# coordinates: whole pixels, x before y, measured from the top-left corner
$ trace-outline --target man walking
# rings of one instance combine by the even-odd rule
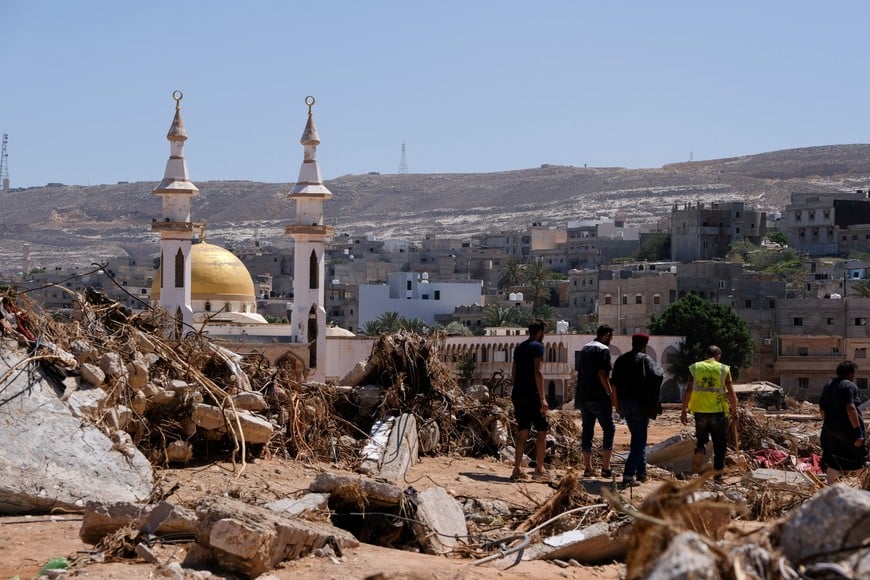
[[[515,460],[511,480],[529,479],[521,469],[525,446],[531,427],[534,426],[536,431],[535,452],[536,462],[534,476],[544,477],[544,461],[547,431],[549,427],[546,415],[548,404],[545,397],[542,367],[544,355],[544,347],[542,343],[546,324],[540,320],[536,320],[528,326],[529,338],[517,345],[513,353],[512,374],[513,380],[512,399],[518,432],[515,442]]]
[[[575,407],[581,411],[581,449],[584,466],[583,477],[595,477],[592,465],[592,446],[595,422],[600,423],[603,433],[601,477],[609,478],[612,476],[611,461],[615,429],[613,418],[613,409],[618,407],[615,390],[610,383],[609,378],[612,367],[609,345],[613,335],[613,329],[606,325],[600,325],[596,332],[596,338],[582,347],[578,353],[576,362],[578,375],[575,397]]]
[[[690,375],[682,403],[681,422],[687,425],[687,410],[693,413],[695,420],[696,446],[692,464],[692,471],[699,474],[704,461],[707,441],[711,438],[713,442],[714,460],[713,464],[717,479],[721,479],[721,473],[724,467],[727,444],[728,417],[731,410],[736,413],[737,401],[729,366],[721,363],[721,350],[718,346],[712,345],[706,349],[706,359],[692,364],[689,368]]]
[[[660,392],[663,375],[662,368],[645,353],[650,336],[643,333],[632,334],[632,350],[619,356],[614,363],[611,380],[616,389],[620,412],[625,419],[630,432],[630,451],[625,463],[621,485],[624,487],[635,486],[647,480],[646,450],[649,420],[654,419],[660,414]]]
[[[840,481],[842,473],[861,469],[867,461],[866,430],[858,407],[862,405],[859,390],[854,380],[857,366],[851,359],[840,363],[836,369],[837,376],[826,383],[823,389],[819,404],[823,423],[820,436],[820,442],[822,449],[822,465],[825,470],[827,484],[832,485]]]

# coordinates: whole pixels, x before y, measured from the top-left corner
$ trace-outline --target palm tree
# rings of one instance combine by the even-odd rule
[[[484,317],[483,321],[485,326],[490,327],[495,327],[510,326],[516,324],[518,318],[517,314],[518,308],[508,307],[498,304],[492,304],[486,306],[483,311]]]
[[[535,261],[527,265],[525,285],[530,289],[530,296],[528,297],[533,305],[533,312],[537,313],[550,297],[550,287],[549,282],[551,273],[547,265],[542,262]]]
[[[448,336],[469,336],[473,333],[462,323],[458,321],[452,321],[444,327],[444,330]]]
[[[403,317],[395,311],[388,311],[380,315],[376,320],[376,321],[380,328],[380,332],[394,333],[402,329],[402,323]]]
[[[518,263],[515,259],[511,258],[506,263],[499,273],[497,285],[500,291],[504,291],[513,286],[521,285],[525,279],[524,274],[525,266]]]

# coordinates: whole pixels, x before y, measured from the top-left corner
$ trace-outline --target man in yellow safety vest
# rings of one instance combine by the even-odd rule
[[[682,402],[681,422],[687,425],[687,410],[694,415],[695,422],[696,445],[691,470],[696,473],[700,472],[704,461],[708,438],[713,440],[713,464],[718,480],[724,467],[727,443],[728,414],[737,410],[737,402],[729,366],[720,362],[722,352],[719,347],[712,345],[706,349],[706,359],[692,364],[689,368],[690,374]]]

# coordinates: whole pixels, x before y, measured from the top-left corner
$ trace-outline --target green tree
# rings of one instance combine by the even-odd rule
[[[866,298],[870,298],[870,280],[863,280],[852,285],[850,290],[858,294],[859,297]]]
[[[670,260],[671,252],[670,248],[671,242],[671,238],[669,234],[665,233],[658,233],[646,238],[641,244],[635,257],[637,260],[650,261]]]
[[[469,336],[472,334],[471,330],[460,321],[452,321],[445,326],[444,330],[448,336]]]
[[[499,304],[491,304],[484,307],[483,314],[483,322],[486,327],[493,327],[512,326],[516,325],[519,318],[519,309],[514,307],[509,307]]]
[[[549,282],[551,273],[547,265],[540,261],[533,261],[526,266],[525,275],[524,286],[528,288],[529,296],[524,296],[525,299],[531,301],[533,306],[533,313],[536,313],[549,301],[551,292]]]
[[[734,379],[738,378],[740,369],[750,366],[754,347],[749,327],[729,306],[717,304],[693,294],[688,294],[671,304],[659,317],[653,316],[648,327],[651,334],[658,335],[684,336],[685,338],[669,371],[681,382],[685,383],[689,377],[689,365],[705,358],[704,351],[710,345],[717,345],[723,350],[722,362],[731,366]]]
[[[395,311],[389,311],[381,314],[376,320],[381,332],[395,333],[396,332],[403,328],[403,317]]]
[[[788,240],[787,236],[784,231],[778,230],[772,230],[767,233],[767,237],[769,241],[785,246],[788,244]]]
[[[500,291],[504,291],[513,286],[521,285],[525,279],[524,266],[518,263],[515,259],[511,258],[506,263],[499,273],[497,285]]]

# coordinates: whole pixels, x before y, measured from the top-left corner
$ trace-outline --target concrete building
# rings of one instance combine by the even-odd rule
[[[759,245],[766,234],[766,213],[746,208],[743,202],[733,202],[721,203],[715,202],[706,207],[702,202],[695,205],[685,204],[681,209],[674,205],[671,214],[671,258],[675,261],[685,263],[697,260],[707,260],[726,257],[732,243],[743,240]]]
[[[360,329],[386,312],[395,312],[409,319],[419,319],[430,324],[434,324],[437,315],[452,314],[457,307],[482,303],[480,281],[458,282],[430,282],[428,273],[400,272],[389,273],[387,284],[368,284],[359,286],[359,325]]]
[[[864,243],[864,247],[870,249],[870,238],[852,240],[852,235],[858,236],[865,233],[858,222],[868,223],[870,216],[870,210],[858,211],[858,208],[870,208],[870,205],[855,205],[855,203],[867,204],[867,195],[862,189],[854,192],[822,193],[791,193],[791,203],[786,206],[780,226],[787,236],[789,245],[799,252],[813,256],[825,256],[841,254],[840,245],[846,250],[852,246]],[[853,217],[849,215],[849,209],[858,214]],[[838,217],[837,206],[842,214]],[[850,228],[856,230],[851,233]]]

